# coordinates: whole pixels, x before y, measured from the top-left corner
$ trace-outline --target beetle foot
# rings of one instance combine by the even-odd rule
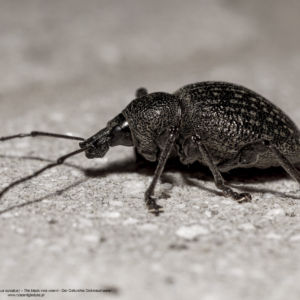
[[[147,202],[148,212],[151,213],[155,214],[157,216],[164,211],[162,206],[161,206],[157,204],[156,203],[154,199],[150,198]]]
[[[253,199],[252,198],[251,194],[247,193],[240,193],[242,194],[237,194],[235,198],[233,199],[235,200],[239,203],[242,203],[249,202]]]

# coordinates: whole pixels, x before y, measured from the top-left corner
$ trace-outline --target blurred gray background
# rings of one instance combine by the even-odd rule
[[[83,154],[70,158],[66,164],[10,189],[0,200],[0,280],[2,288],[57,289],[113,288],[113,293],[46,293],[48,299],[114,298],[119,299],[202,299],[206,300],[237,299],[300,299],[300,259],[300,195],[299,186],[280,169],[236,171],[225,177],[236,190],[252,192],[252,203],[239,205],[218,193],[209,170],[198,166],[189,168],[170,163],[156,190],[159,203],[165,207],[165,213],[158,217],[148,214],[143,201],[143,193],[151,181],[155,167],[137,167],[132,148],[117,147],[110,150],[103,159],[87,160]],[[126,0],[122,1],[38,0],[0,0],[0,136],[35,130],[65,133],[88,137],[102,128],[132,100],[136,89],[144,85],[149,92],[162,91],[171,93],[183,85],[199,81],[218,80],[241,84],[263,95],[284,110],[300,126],[300,50],[300,2],[296,0],[247,0],[166,1]],[[58,157],[77,149],[77,142],[47,138],[27,139],[0,143],[1,188],[36,171]],[[6,293],[0,293],[0,298],[7,299]]]

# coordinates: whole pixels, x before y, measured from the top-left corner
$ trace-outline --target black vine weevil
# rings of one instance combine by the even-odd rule
[[[150,212],[159,213],[162,209],[152,197],[156,183],[162,172],[171,149],[175,147],[182,163],[190,164],[196,161],[208,166],[213,174],[216,186],[223,191],[224,195],[230,197],[239,202],[251,200],[251,195],[247,193],[238,194],[225,184],[220,172],[225,172],[235,168],[247,168],[251,167],[266,168],[280,165],[300,184],[300,174],[292,164],[300,162],[300,132],[291,119],[278,108],[263,97],[244,87],[233,84],[221,82],[201,82],[182,87],[173,94],[159,92],[148,94],[145,89],[139,89],[135,99],[118,115],[108,123],[106,127],[88,139],[56,134],[34,131],[28,134],[21,134],[0,138],[1,141],[31,136],[50,136],[54,137],[81,140],[80,149],[58,159],[56,163],[50,164],[30,176],[14,182],[0,193],[0,197],[11,187],[35,176],[47,169],[63,163],[66,158],[84,151],[87,158],[103,157],[110,147],[120,145],[136,147],[138,152],[149,161],[159,161],[151,184],[145,193],[145,200]]]

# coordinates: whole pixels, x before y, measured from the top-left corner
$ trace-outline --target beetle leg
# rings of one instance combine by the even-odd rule
[[[273,152],[273,153],[277,158],[282,167],[286,170],[286,172],[300,184],[300,174],[297,170],[282,153],[270,142],[266,140],[263,140],[267,149]]]
[[[220,171],[222,172],[226,172],[232,169],[242,167],[242,168],[246,166],[249,167],[257,162],[259,158],[259,155],[267,152],[270,150],[266,147],[265,140],[259,140],[252,143],[246,145],[241,148],[234,158],[226,161],[222,163],[217,166]]]
[[[192,136],[192,141],[198,145],[198,148],[202,156],[206,163],[209,167],[214,177],[215,183],[217,187],[217,188],[221,189],[226,197],[230,197],[239,202],[239,203],[244,202],[250,201],[252,199],[251,195],[247,193],[243,193],[239,194],[240,193],[235,192],[229,187],[226,185],[224,180],[218,168],[214,162],[212,157],[202,142],[200,136],[198,135],[194,135],[196,136]]]
[[[157,166],[151,183],[149,187],[146,191],[145,194],[145,198],[146,204],[148,208],[150,213],[155,213],[155,215],[159,215],[159,213],[163,211],[163,209],[160,205],[156,204],[156,200],[151,197],[153,195],[155,187],[159,178],[161,175],[173,145],[178,133],[178,128],[174,126],[172,126],[169,130],[170,134],[169,135],[162,151],[159,157],[158,165]]]
[[[148,94],[147,90],[145,88],[141,87],[142,88],[137,89],[135,94],[137,98],[139,98]]]
[[[259,140],[249,144],[245,145],[232,160],[227,161],[217,166],[220,171],[225,172],[235,168],[249,166],[253,165],[259,160],[259,155],[271,151],[275,155],[282,167],[286,170],[289,175],[293,178],[300,184],[300,175],[296,168],[291,164],[288,160],[270,141],[266,140]]]

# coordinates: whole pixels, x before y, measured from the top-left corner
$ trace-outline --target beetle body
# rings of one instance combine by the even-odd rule
[[[221,165],[233,159],[244,146],[263,139],[267,140],[277,147],[279,151],[287,157],[292,164],[300,161],[300,132],[291,119],[282,111],[265,98],[246,88],[235,84],[220,82],[201,82],[182,87],[173,94],[161,93],[155,93],[144,95],[132,101],[117,117],[110,121],[105,129],[100,131],[107,137],[114,127],[120,126],[120,120],[128,122],[128,130],[131,134],[132,142],[128,146],[135,146],[138,150],[147,160],[156,161],[159,153],[163,148],[165,140],[163,136],[168,128],[178,124],[179,130],[179,135],[174,145],[183,164],[190,164],[196,161],[206,165],[206,161],[202,158],[200,152],[190,138],[196,134],[200,136],[207,149],[212,156],[215,163]],[[267,152],[260,155],[258,161],[252,164],[246,164],[242,167],[252,167],[265,168],[281,165],[272,152]],[[108,144],[103,143],[104,151],[99,151],[100,148],[96,146],[94,150],[95,156],[87,152],[87,158],[103,157],[108,149]],[[80,144],[83,148],[100,137],[98,133]],[[125,145],[119,143],[113,145]]]
[[[298,129],[289,117],[282,111],[265,98],[246,88],[238,85],[221,82],[203,82],[194,84],[187,85],[175,92],[179,99],[182,112],[182,119],[180,127],[180,136],[176,147],[180,149],[179,154],[183,163],[191,163],[196,160],[200,161],[202,164],[206,164],[199,154],[191,155],[189,149],[181,150],[190,138],[195,133],[200,135],[203,142],[212,156],[216,164],[221,164],[228,160],[232,160],[242,147],[250,143],[263,139],[268,140],[279,149],[278,150],[288,158],[290,162],[295,163],[300,162],[300,134]],[[253,164],[242,166],[245,167],[251,167],[266,168],[280,165],[274,154],[270,152],[266,152],[259,157],[258,161]]]
[[[107,123],[106,127],[87,139],[43,132],[34,131],[28,134],[21,134],[0,138],[1,141],[30,136],[49,136],[61,138],[83,140],[79,145],[82,149],[68,154],[58,159],[57,163],[49,165],[24,179],[14,182],[0,193],[1,196],[11,187],[35,176],[48,169],[60,164],[69,157],[84,151],[88,159],[103,157],[110,148],[117,145],[134,146],[141,155],[149,161],[159,161],[151,184],[145,193],[145,200],[150,212],[158,214],[162,209],[152,197],[155,186],[162,172],[171,150],[175,148],[183,164],[189,164],[197,161],[209,167],[214,177],[216,186],[223,191],[224,195],[240,202],[251,200],[251,195],[247,193],[239,194],[226,185],[220,172],[226,172],[232,169],[241,167],[246,168],[252,167],[265,168],[280,165],[300,184],[300,174],[292,164],[300,162],[300,131],[287,115],[265,98],[246,88],[235,84],[220,82],[201,82],[184,86],[172,94],[160,92],[148,94],[144,88],[137,90],[137,97],[119,114]]]
[[[251,195],[246,193],[238,194],[227,186],[220,173],[239,167],[246,168],[252,167],[265,168],[281,165],[296,180],[300,183],[300,177],[299,173],[292,164],[300,162],[300,134],[298,128],[286,114],[265,98],[246,88],[238,85],[222,82],[200,82],[182,87],[173,94],[161,93],[147,94],[146,90],[137,93],[138,97],[134,100],[115,118],[108,123],[107,127],[80,144],[82,148],[91,145],[95,147],[86,151],[87,158],[103,157],[108,150],[109,146],[121,145],[135,146],[138,152],[148,160],[153,161],[160,159],[152,183],[145,194],[146,202],[150,210],[156,213],[161,209],[151,197],[157,181],[160,176],[172,147],[176,149],[182,163],[189,164],[197,161],[208,166],[213,173],[216,185],[224,194],[240,202],[251,200]],[[125,135],[119,132],[121,128],[127,132],[125,143],[124,139]]]

